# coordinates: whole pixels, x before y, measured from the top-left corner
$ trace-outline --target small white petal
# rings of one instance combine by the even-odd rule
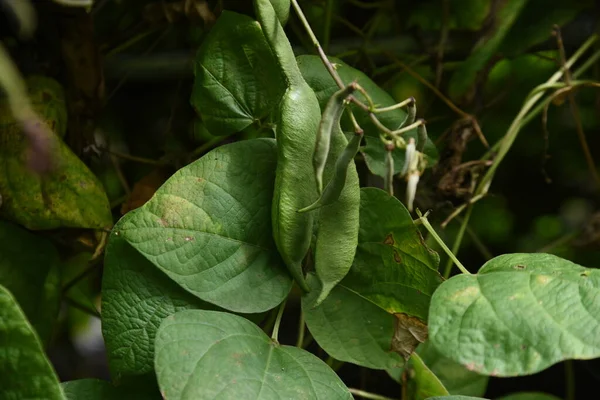
[[[414,172],[409,175],[406,193],[407,197],[406,201],[408,210],[411,211],[413,210],[413,204],[416,193],[417,186],[420,178],[418,172]]]
[[[414,164],[413,158],[414,159],[416,155],[416,149],[415,142],[413,138],[410,138],[408,143],[406,147],[405,160],[405,161],[401,174],[405,175],[410,172],[410,168],[412,164]]]

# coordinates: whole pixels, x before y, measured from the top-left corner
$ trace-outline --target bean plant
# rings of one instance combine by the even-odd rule
[[[224,8],[194,55],[194,83],[190,101],[197,115],[195,129],[209,133],[219,145],[206,148],[198,159],[180,167],[141,206],[132,208],[113,225],[110,203],[98,179],[63,140],[67,124],[64,90],[54,79],[38,76],[22,79],[4,47],[0,47],[4,96],[1,106],[0,242],[4,242],[0,262],[0,399],[366,399],[390,400],[384,395],[348,387],[336,372],[345,363],[384,372],[399,383],[397,399],[483,399],[488,377],[514,377],[535,374],[565,360],[600,358],[600,272],[548,253],[518,253],[497,255],[478,268],[467,269],[458,258],[459,238],[451,250],[429,219],[437,210],[420,209],[415,199],[428,183],[423,181],[440,156],[427,131],[427,118],[414,96],[398,102],[366,74],[325,52],[297,0],[253,0],[250,14]],[[111,380],[83,379],[60,383],[45,352],[62,293],[79,296],[77,284],[87,273],[82,267],[103,261],[100,314]],[[489,148],[481,163],[486,167],[474,178],[472,196],[456,208],[447,220],[462,220],[460,238],[476,203],[487,196],[496,173],[522,127],[558,97],[580,87],[598,85],[571,75],[569,70],[598,40],[593,35],[543,84],[532,90],[504,136]],[[84,229],[98,244],[95,252],[66,261],[74,268],[64,269],[53,241],[33,232],[67,227]],[[284,29],[292,13],[312,45],[310,54],[296,55]],[[232,142],[223,139],[249,129],[273,134]],[[356,165],[363,162],[379,184],[366,186]],[[281,323],[293,325],[298,337],[290,341],[280,339]],[[300,302],[300,320],[286,319],[287,302]],[[484,145],[488,145],[476,118],[465,118]],[[548,394],[516,395],[513,399],[552,399]],[[506,7],[522,7],[511,0]],[[440,254],[449,262],[440,266]]]

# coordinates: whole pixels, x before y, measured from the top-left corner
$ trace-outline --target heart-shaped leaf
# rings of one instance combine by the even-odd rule
[[[351,395],[341,380],[322,360],[300,348],[279,345],[273,341],[257,326],[242,317],[222,312],[194,310],[185,310],[165,319],[159,328],[156,339],[156,371],[161,392],[166,400],[192,399],[196,400],[220,398],[237,399],[245,398],[266,399],[352,399]]]
[[[600,357],[600,337],[595,334],[600,328],[600,270],[588,269],[550,254],[506,254],[488,261],[476,275],[458,275],[443,283],[435,293],[431,303],[429,323],[431,341],[442,354],[474,371],[491,376],[515,376],[535,373],[565,359],[587,359]]]
[[[271,139],[254,139],[221,146],[174,174],[140,210],[121,224],[117,233],[121,234],[140,252],[182,287],[202,300],[234,312],[255,313],[266,311],[280,304],[290,291],[292,280],[283,265],[272,238],[270,217],[276,165],[275,141]]]
[[[202,117],[208,131],[214,135],[226,135],[240,131],[257,121],[266,118],[278,104],[286,88],[282,75],[278,68],[272,52],[265,39],[259,24],[250,17],[232,12],[224,11],[220,16],[201,46],[196,57],[195,70],[195,81],[191,99],[191,103]]]
[[[318,56],[304,55],[297,57],[298,65],[306,81],[316,93],[322,110],[329,99],[339,88],[327,70]],[[366,145],[362,150],[369,169],[372,173],[383,177],[386,173],[385,158],[385,149],[379,137],[379,131],[366,113],[355,106],[350,105],[356,118],[366,135],[365,141]],[[347,84],[355,80],[367,91],[378,107],[387,107],[396,103],[392,97],[362,72],[353,68],[337,58],[329,57],[343,81]],[[403,110],[397,109],[386,113],[378,114],[378,118],[386,126],[392,129],[397,129],[404,121],[406,114]],[[433,166],[438,157],[437,151],[432,141],[427,139],[424,150],[428,165]],[[404,165],[405,159],[405,150],[396,149],[393,153],[395,169],[395,173],[400,173]],[[353,124],[345,112],[342,121],[342,127],[344,131],[349,132],[354,131]],[[416,129],[403,134],[404,137],[417,139]],[[367,100],[358,92],[355,96],[363,101]]]
[[[63,227],[92,228],[110,228],[112,224],[112,215],[107,197],[101,184],[88,168],[68,147],[57,135],[64,126],[64,122],[51,123],[56,116],[56,99],[49,95],[43,96],[49,103],[37,103],[33,104],[41,119],[48,122],[48,126],[54,126],[57,132],[39,126],[34,129],[35,121],[30,121],[32,126],[30,137],[36,137],[33,141],[27,138],[20,125],[13,117],[6,99],[0,99],[0,135],[3,141],[0,147],[0,157],[3,161],[0,165],[0,194],[3,200],[0,215],[33,230]],[[32,159],[38,162],[47,157],[51,170],[42,175],[29,168],[30,151]],[[33,79],[32,84],[39,84]]]
[[[10,291],[17,301],[44,344],[50,339],[57,314],[59,310],[60,300],[59,255],[53,244],[48,240],[29,232],[15,224],[0,220],[0,284]]]
[[[427,336],[426,322],[431,295],[443,279],[436,270],[439,259],[436,253],[426,247],[408,212],[398,200],[381,190],[373,188],[362,188],[361,193],[359,244],[354,262],[348,274],[332,291],[322,304],[314,308],[315,297],[320,291],[315,289],[302,298],[302,306],[309,330],[320,346],[336,359],[375,369],[385,369],[404,364],[403,356],[407,359],[419,342],[423,342]],[[309,275],[309,285],[318,287],[318,281],[314,275]]]
[[[46,357],[40,341],[25,315],[10,292],[0,285],[0,337],[0,387],[0,399],[36,399],[63,400],[64,398],[58,379],[49,361]]]
[[[162,319],[180,310],[194,308],[213,308],[210,304],[203,302],[180,287],[131,246],[119,233],[123,225],[142,210],[137,209],[124,216],[115,226],[109,238],[105,253],[104,269],[102,287],[102,329],[107,351],[108,362],[112,378],[118,381],[125,376],[148,374],[154,370],[154,337]]]

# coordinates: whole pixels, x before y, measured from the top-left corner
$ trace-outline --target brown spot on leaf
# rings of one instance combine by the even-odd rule
[[[392,245],[392,247],[395,243],[394,239],[392,233],[388,234],[383,242],[383,243],[387,245]]]
[[[396,249],[394,249],[393,253],[394,261],[395,259],[396,263],[401,264],[402,262],[402,258],[399,253]]]
[[[391,342],[391,350],[401,355],[404,359],[408,360],[418,345],[419,344],[425,342],[428,336],[428,329],[426,324],[421,319],[402,313],[397,313],[395,314],[396,319],[394,335]]]

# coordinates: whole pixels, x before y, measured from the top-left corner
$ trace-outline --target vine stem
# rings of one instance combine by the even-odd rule
[[[286,298],[281,304],[277,314],[273,329],[273,331],[271,337],[274,342],[279,343],[278,341],[278,337],[279,329],[283,313],[287,300]]]
[[[573,366],[573,360],[566,360],[564,364],[565,365],[566,393],[566,400],[575,400],[575,374]]]
[[[385,396],[353,388],[349,388],[350,393],[359,397],[371,400],[396,400]]]
[[[463,274],[472,275],[456,257],[439,236],[433,227],[432,227],[427,218],[427,214],[422,214],[418,208],[416,212],[419,217],[418,221],[423,224],[423,225],[436,241],[442,248],[450,258],[457,266]]]
[[[305,332],[305,322],[304,313],[300,310],[298,337],[297,341],[296,346],[302,348],[304,342]]]
[[[319,41],[299,5],[297,0],[291,0],[292,5],[311,41],[326,68],[340,89],[342,89],[346,86],[333,65],[329,60]],[[349,100],[364,111],[369,113],[370,118],[374,121],[378,128],[382,130],[386,133],[392,132],[382,124],[381,124],[373,112],[383,112],[375,109],[371,106],[365,104],[354,96],[349,96]],[[363,132],[362,128],[357,123],[355,118],[353,118],[352,112],[349,108],[349,112],[356,132]],[[390,108],[394,110],[396,106],[386,107],[388,110],[383,109],[388,112]],[[369,99],[368,95],[364,94],[367,99]]]
[[[598,187],[600,187],[600,177],[596,169],[594,160],[589,148],[582,124],[578,107],[572,89],[567,93],[571,113],[574,120],[577,134],[585,158],[588,165],[588,168]],[[556,37],[559,50],[560,59],[564,74],[564,81],[567,86],[572,86],[571,73],[567,64],[565,51],[559,26],[555,26],[554,33]]]
[[[475,196],[467,203],[460,206],[442,223],[442,227],[446,226],[451,220],[458,215],[469,205],[483,198],[487,193],[498,167],[512,146],[520,130],[527,124],[532,121],[535,116],[539,114],[552,99],[551,97],[544,100],[539,104],[535,104],[545,95],[545,90],[541,90],[540,87],[550,87],[559,81],[563,75],[564,68],[556,72],[543,84],[533,89],[527,98],[519,112],[512,122],[505,135],[486,152],[481,159],[484,160],[494,158],[492,165],[487,171],[475,190]],[[599,35],[592,35],[566,62],[564,67],[571,68],[595,42],[599,40]],[[600,56],[600,51],[592,55],[577,71],[572,74],[576,79],[579,76],[593,65],[590,60],[596,61]]]
[[[452,254],[458,254],[462,241],[470,219],[473,207],[473,204],[470,204],[464,217],[462,221],[458,232],[457,233],[452,249]],[[455,261],[451,258],[449,258],[446,264],[443,276],[446,279],[448,279]]]

